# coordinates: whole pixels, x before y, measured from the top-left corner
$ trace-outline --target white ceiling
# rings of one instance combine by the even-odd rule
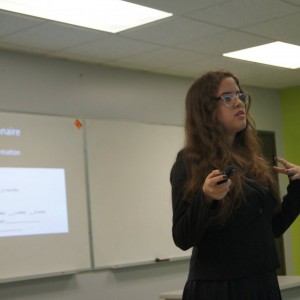
[[[196,77],[207,70],[228,69],[235,73],[244,85],[248,85],[273,88],[282,88],[294,86],[300,86],[300,69],[294,70],[235,60],[231,58],[222,57],[222,53],[272,42],[277,40],[300,45],[300,0],[128,0],[128,1],[173,13],[172,17],[118,33],[114,34],[82,28],[11,13],[0,10],[0,48],[32,53],[50,57],[63,58],[93,63],[179,76]]]

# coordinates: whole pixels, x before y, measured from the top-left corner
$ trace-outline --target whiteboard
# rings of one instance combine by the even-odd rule
[[[74,125],[74,119],[70,118],[0,112],[0,247],[1,251],[0,262],[1,267],[0,281],[10,281],[22,279],[63,274],[91,268],[90,246],[87,205],[83,130]]]
[[[154,262],[158,256],[175,260],[191,254],[178,249],[174,244],[172,238],[172,217],[171,188],[169,178],[170,171],[176,157],[177,152],[183,147],[183,127],[146,124],[132,122],[100,120],[86,120],[86,126],[89,184],[91,208],[91,221],[92,225],[94,268],[119,267]]]

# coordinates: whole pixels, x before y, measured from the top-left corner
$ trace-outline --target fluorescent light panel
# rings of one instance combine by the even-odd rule
[[[232,52],[223,54],[223,56],[254,62],[270,65],[287,68],[294,69],[300,68],[300,46],[281,42],[275,42],[259,46]]]
[[[0,0],[0,9],[41,18],[60,22],[79,26],[114,33],[155,21],[164,18],[172,16],[172,14],[143,6],[119,0],[13,0]]]

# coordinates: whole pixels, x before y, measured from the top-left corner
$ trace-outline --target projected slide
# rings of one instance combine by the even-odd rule
[[[0,168],[0,237],[28,235],[64,233],[68,232],[68,222],[65,176],[64,169],[38,168]]]
[[[80,270],[91,269],[91,259],[89,225],[87,203],[83,122],[78,119],[64,117],[4,112],[0,112],[0,247],[1,251],[0,260],[0,281],[8,281],[67,273]]]

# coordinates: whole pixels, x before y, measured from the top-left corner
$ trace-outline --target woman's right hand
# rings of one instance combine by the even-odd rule
[[[202,190],[204,194],[208,200],[222,200],[226,195],[229,191],[231,183],[231,180],[229,179],[223,183],[219,184],[217,183],[227,178],[227,176],[219,170],[213,170],[206,178],[203,185]]]

